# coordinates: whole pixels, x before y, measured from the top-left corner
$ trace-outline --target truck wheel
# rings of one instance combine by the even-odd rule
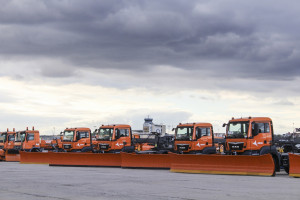
[[[122,152],[131,153],[133,153],[135,151],[135,147],[133,146],[125,146],[124,148],[123,146]]]
[[[32,152],[40,152],[42,151],[38,148],[33,148],[29,151]]]
[[[92,148],[90,147],[85,147],[80,151],[83,152],[88,152],[92,151]]]

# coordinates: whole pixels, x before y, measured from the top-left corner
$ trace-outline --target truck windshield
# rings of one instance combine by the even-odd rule
[[[72,141],[73,141],[74,135],[74,131],[64,131],[63,140]]]
[[[15,141],[15,136],[13,135],[8,135],[8,141]]]
[[[194,128],[192,127],[177,127],[175,135],[176,140],[192,140],[193,132]]]
[[[113,128],[100,128],[97,139],[100,140],[111,140],[112,138],[113,132]]]
[[[14,141],[19,142],[24,142],[25,138],[26,132],[18,132],[16,135],[16,140]]]
[[[227,138],[247,138],[248,130],[249,126],[249,122],[233,122],[229,123],[228,127]]]
[[[0,142],[4,142],[2,143],[6,142],[6,139],[7,133],[2,133],[0,137]]]

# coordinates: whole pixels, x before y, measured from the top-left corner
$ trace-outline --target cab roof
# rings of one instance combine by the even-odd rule
[[[186,126],[191,127],[195,126],[208,127],[212,127],[212,124],[211,123],[203,122],[196,122],[192,123],[181,123],[176,127],[188,127]]]
[[[65,131],[67,130],[76,131],[74,130],[81,131],[90,131],[90,128],[82,127],[77,127],[73,128],[66,128]]]
[[[131,126],[126,124],[111,124],[109,125],[103,125],[99,128],[115,128],[113,127],[120,128],[131,128]]]
[[[271,118],[267,117],[249,117],[245,118],[233,118],[230,120],[229,121],[229,122],[233,122],[248,121],[272,121]]]

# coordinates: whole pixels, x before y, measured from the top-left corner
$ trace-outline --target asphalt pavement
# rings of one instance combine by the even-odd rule
[[[106,168],[84,167],[50,167],[46,165],[24,164],[4,162],[0,162],[0,183],[1,187],[0,200],[75,200],[88,199],[92,200],[96,199],[111,200],[118,199],[122,200],[137,199],[141,200],[164,199],[170,199],[175,200],[179,199],[188,200],[208,199],[231,200],[258,200],[262,199],[269,200],[283,199],[296,200],[300,200],[300,178],[293,178],[282,172],[275,177],[246,176],[230,175],[195,174],[175,173],[165,170],[139,169]]]

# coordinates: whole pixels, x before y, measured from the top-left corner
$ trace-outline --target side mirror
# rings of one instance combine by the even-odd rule
[[[222,127],[226,127],[227,124],[225,122],[222,126]]]

